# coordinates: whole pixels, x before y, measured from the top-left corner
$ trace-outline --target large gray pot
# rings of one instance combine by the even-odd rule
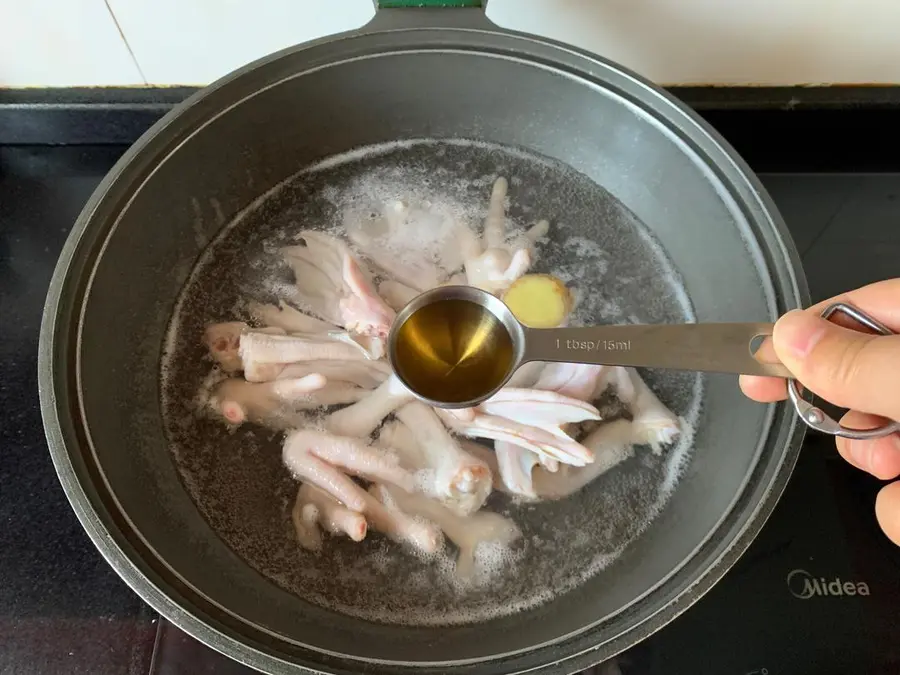
[[[497,29],[476,9],[391,10],[358,31],[291,48],[258,61],[205,88],[159,122],[128,151],[92,196],[68,239],[49,291],[40,343],[40,393],[49,446],[64,489],[83,526],[105,558],[137,593],[176,625],[214,648],[264,672],[571,673],[608,658],[641,640],[688,608],[724,574],[755,537],[788,480],[804,431],[787,405],[759,406],[741,397],[734,377],[704,376],[705,395],[691,464],[664,510],[609,568],[562,597],[534,610],[469,626],[415,628],[362,621],[304,602],[252,569],[218,537],[188,495],[171,460],[160,412],[159,359],[173,306],[199,254],[225,221],[302,166],[361,145],[424,137],[483,139],[559,160],[604,188],[651,231],[680,275],[697,321],[769,321],[807,302],[805,283],[790,237],[760,183],[720,137],[665,92],[613,63],[552,41]]]

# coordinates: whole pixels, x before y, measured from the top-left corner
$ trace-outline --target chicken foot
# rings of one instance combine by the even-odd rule
[[[424,495],[407,492],[394,486],[382,485],[380,488],[388,493],[391,499],[402,512],[423,518],[435,524],[459,550],[456,567],[457,576],[468,579],[474,571],[475,557],[478,546],[483,543],[495,542],[503,544],[513,543],[522,533],[512,521],[496,513],[483,511],[466,516],[462,516]]]
[[[447,430],[433,410],[421,402],[413,401],[398,409],[395,414],[399,421],[408,428],[418,448],[418,457],[411,457],[408,452],[403,458],[410,462],[410,469],[418,469],[417,476],[420,490],[441,500],[444,505],[460,515],[467,515],[476,511],[482,506],[490,494],[492,486],[492,474],[486,463],[463,450],[458,442]]]
[[[371,486],[365,494],[365,515],[370,526],[395,541],[405,543],[422,553],[429,555],[436,553],[443,547],[444,541],[440,528],[435,524],[412,517],[398,507],[386,485],[376,483]]]
[[[292,363],[301,361],[330,360],[344,361],[368,358],[358,345],[351,345],[341,341],[329,339],[325,336],[276,335],[251,330],[241,335],[239,353],[245,369],[260,364],[283,363]]]
[[[333,535],[345,535],[354,541],[363,541],[367,532],[367,521],[363,515],[347,508],[328,493],[309,483],[304,483],[299,487],[292,513],[292,519],[299,543],[308,550],[317,551],[321,549],[322,539],[319,528]]]
[[[289,334],[295,334],[326,333],[337,330],[337,326],[331,323],[320,320],[301,312],[280,300],[278,305],[258,303],[250,303],[248,307],[249,314],[256,320],[266,326],[277,327]]]
[[[376,442],[379,446],[393,450],[400,456],[401,465],[413,472],[422,471],[422,482],[426,482],[424,494],[428,494],[427,485],[431,477],[428,473],[431,469],[428,457],[423,451],[411,430],[397,418],[383,425]],[[456,440],[464,452],[478,459],[489,467],[492,478],[492,488],[508,491],[500,478],[499,469],[495,452],[489,448],[477,442],[464,438],[457,438]]]
[[[326,428],[333,433],[349,437],[366,438],[373,432],[390,413],[412,400],[414,396],[401,382],[395,375],[391,375],[377,388],[367,396],[355,404],[332,413],[325,422]]]
[[[534,492],[541,499],[559,499],[575,493],[598,477],[634,455],[634,426],[629,420],[621,418],[611,422],[602,424],[580,441],[594,453],[595,459],[593,463],[584,467],[562,466],[558,472],[552,474],[541,468],[533,470],[532,481]]]
[[[587,402],[593,402],[599,394],[598,389],[605,386],[610,367],[601,365],[558,362],[545,364],[532,388],[549,391],[571,398]]]
[[[306,244],[282,248],[282,254],[295,273],[296,285],[301,298],[313,313],[354,333],[386,339],[395,314],[376,293],[370,280],[345,244],[334,237],[322,233],[306,230],[299,235]]]
[[[507,441],[495,441],[494,450],[501,479],[508,492],[531,499],[536,499],[537,495],[533,485],[533,470],[541,464],[539,455],[528,449]]]
[[[366,503],[365,490],[350,478],[348,474],[372,481],[390,482],[411,490],[414,485],[413,475],[400,466],[397,454],[386,449],[373,447],[357,439],[338,436],[310,429],[294,430],[288,434],[283,445],[282,458],[285,465],[296,479],[313,484],[332,496],[352,511],[365,512]]]
[[[546,391],[538,389],[522,389],[510,387],[505,387],[478,406],[478,412],[491,416],[501,417],[525,425],[537,427],[557,436],[569,438],[562,429],[563,425],[591,420],[595,421],[600,419],[599,411],[593,406],[581,400],[562,395],[553,391]]]
[[[612,386],[621,402],[628,407],[632,415],[632,423],[634,427],[632,434],[633,442],[640,445],[650,445],[654,452],[659,453],[663,447],[675,441],[681,432],[678,418],[658,398],[634,368],[612,367],[607,369],[607,378],[600,386]]]
[[[541,428],[517,422],[504,418],[478,412],[471,420],[464,420],[446,410],[436,410],[437,413],[448,427],[457,433],[472,438],[482,438],[497,441],[507,441],[564,464],[583,466],[593,461],[593,455],[590,450],[564,434],[558,435]]]
[[[398,229],[404,225],[408,215],[408,206],[399,201],[387,207],[386,218],[372,223],[370,227],[362,226],[347,227],[349,238],[374,265],[387,276],[405,286],[421,291],[436,287],[445,275],[437,265],[413,250],[405,251],[394,251],[383,242],[398,237]]]
[[[266,382],[274,380],[296,378],[315,373],[322,374],[330,383],[349,383],[370,391],[386,380],[390,373],[390,366],[386,361],[366,360],[337,361],[333,360],[312,361],[292,363],[276,363],[256,364],[244,370],[244,377],[249,382]]]
[[[243,367],[239,352],[242,334],[250,328],[245,322],[235,321],[211,324],[204,330],[203,342],[209,351],[210,355],[223,371],[230,374],[240,371]]]
[[[494,183],[481,239],[467,227],[461,228],[457,235],[458,243],[464,263],[464,268],[469,284],[495,294],[500,293],[528,271],[533,261],[532,241],[545,235],[548,225],[543,221],[529,231],[524,243],[510,244],[507,240],[505,204],[508,190],[508,181],[503,177],[499,177]]]
[[[314,373],[303,377],[263,383],[251,383],[239,378],[231,378],[221,381],[213,388],[208,401],[209,406],[231,424],[240,424],[247,421],[255,422],[275,428],[289,428],[304,421],[296,415],[297,411],[311,409],[340,402],[352,402],[360,399],[365,391],[355,387],[343,386],[330,386],[322,375]]]

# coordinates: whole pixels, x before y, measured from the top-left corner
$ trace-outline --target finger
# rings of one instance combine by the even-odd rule
[[[742,391],[746,396],[756,401],[764,403],[769,403],[784,400],[787,396],[787,388],[785,379],[771,377],[740,375],[739,382]]]
[[[894,543],[900,546],[900,480],[886,486],[880,490],[876,498],[875,509],[877,519],[883,531]]]
[[[837,449],[843,458],[856,467],[871,474],[880,479],[885,480],[892,479],[900,476],[900,437],[896,434],[881,438],[866,440],[856,440],[839,437],[836,440]],[[842,418],[841,423],[849,428],[858,429],[870,429],[885,423],[883,418],[854,411],[850,411]]]
[[[900,278],[874,283],[820,302],[805,311],[814,314],[819,314],[832,304],[842,302],[856,306],[894,330],[900,332],[900,304],[897,300],[900,295]],[[744,394],[756,401],[766,403],[784,400],[787,396],[786,385],[783,380],[750,376],[740,376],[740,385]],[[780,361],[771,338],[765,338],[754,354],[757,359],[765,363],[776,363]],[[829,320],[833,323],[853,330],[869,332],[864,326],[860,326],[856,321],[840,313],[835,313]]]
[[[818,303],[807,310],[812,313],[819,314],[828,306],[838,302],[842,302],[852,305],[881,322],[895,332],[900,332],[900,282],[900,278],[896,278],[871,284]],[[837,312],[833,317],[833,321],[849,328],[861,328],[856,322]]]
[[[775,325],[773,337],[775,349],[781,362],[807,387],[826,400],[836,405],[896,419],[900,418],[900,398],[897,394],[897,384],[900,380],[900,336],[874,336],[837,326],[809,312],[794,310],[783,316]]]

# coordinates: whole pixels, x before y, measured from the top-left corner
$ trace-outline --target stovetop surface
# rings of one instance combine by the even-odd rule
[[[91,192],[127,145],[0,147],[0,363],[0,588],[0,674],[180,675],[214,673],[245,675],[251,671],[209,650],[158,617],[116,575],[102,559],[76,521],[56,478],[45,442],[38,402],[36,368],[38,334],[45,294],[58,255],[71,226]],[[781,675],[785,674],[896,675],[900,670],[900,551],[878,531],[873,514],[874,495],[881,483],[842,463],[829,438],[809,437],[785,494],[763,531],[734,569],[705,597],[662,631],[594,672],[606,675]],[[802,256],[814,301],[900,272],[900,173],[859,174],[765,173],[760,175],[787,221]]]

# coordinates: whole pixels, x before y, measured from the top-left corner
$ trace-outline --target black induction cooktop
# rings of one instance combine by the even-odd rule
[[[99,181],[135,138],[188,91],[102,91],[0,92],[0,434],[0,673],[22,675],[250,674],[250,670],[219,655],[180,632],[143,603],[104,562],[78,524],[56,479],[45,442],[38,403],[36,369],[38,333],[44,297],[59,251],[77,214]],[[590,672],[606,675],[897,675],[900,668],[900,551],[877,528],[873,513],[874,495],[882,483],[842,463],[828,437],[810,435],[785,494],[757,540],[729,574],[694,606],[647,641]],[[900,273],[900,96],[892,89],[856,92],[805,90],[684,90],[676,91],[716,126],[760,174],[795,237],[815,300]]]

